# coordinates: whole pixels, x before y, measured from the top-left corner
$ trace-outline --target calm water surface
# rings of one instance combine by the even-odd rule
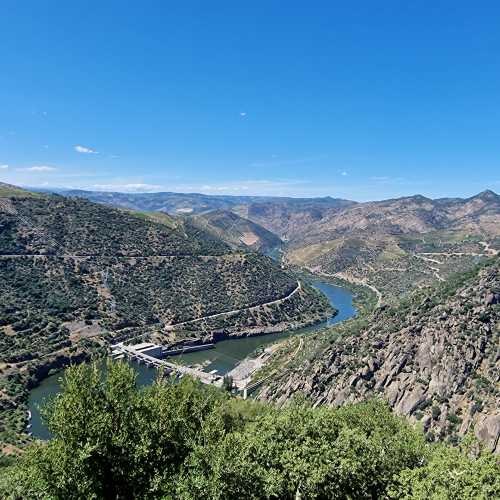
[[[338,314],[327,321],[313,326],[297,330],[292,330],[274,334],[220,341],[214,349],[177,356],[175,359],[186,364],[193,364],[204,363],[206,372],[215,369],[221,374],[226,373],[242,360],[258,348],[295,335],[309,333],[352,317],[357,313],[352,303],[353,297],[349,290],[321,281],[312,281],[311,284],[325,295],[333,306],[338,310]],[[29,393],[29,409],[32,413],[31,430],[34,436],[44,439],[51,437],[40,418],[39,406],[46,400],[59,392],[61,374],[59,373],[45,379]],[[138,385],[148,385],[156,378],[156,369],[135,363],[132,364],[138,373]]]

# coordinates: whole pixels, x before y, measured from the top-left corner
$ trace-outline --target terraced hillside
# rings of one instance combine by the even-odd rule
[[[260,398],[283,403],[297,393],[305,394],[315,405],[323,404],[335,406],[380,396],[387,400],[397,413],[408,416],[415,422],[421,422],[429,440],[446,439],[454,443],[470,429],[492,449],[500,453],[500,363],[499,359],[500,331],[500,257],[495,257],[466,273],[458,274],[433,288],[418,290],[401,302],[375,310],[371,316],[349,321],[307,339],[303,348],[296,350],[292,344],[280,354],[284,369],[267,382],[260,394]],[[273,361],[279,367],[279,358]]]
[[[19,402],[19,387],[31,377],[37,378],[41,370],[106,346],[110,342],[147,335],[160,339],[163,343],[214,339],[230,335],[255,334],[317,321],[330,311],[326,300],[311,288],[300,286],[294,276],[283,271],[269,258],[252,253],[234,252],[225,243],[187,221],[180,221],[163,214],[134,213],[102,206],[84,200],[9,191],[4,187],[4,196],[0,198],[0,365],[0,408],[14,408]],[[196,319],[186,327],[168,327]]]
[[[371,287],[383,301],[390,301],[419,287],[427,286],[436,281],[443,281],[454,272],[469,270],[481,260],[498,253],[500,246],[500,197],[492,192],[487,191],[468,199],[453,199],[433,200],[420,196],[360,204],[340,210],[302,229],[287,246],[286,259],[289,264],[307,268],[320,274],[331,275]]]

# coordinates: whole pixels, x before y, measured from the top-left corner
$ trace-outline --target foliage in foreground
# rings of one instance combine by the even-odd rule
[[[383,498],[493,498],[500,494],[500,467],[494,456],[484,451],[474,458],[462,450],[426,444],[422,435],[392,413],[383,402],[373,401],[333,410],[328,408],[312,408],[303,402],[296,402],[283,409],[257,403],[232,399],[224,392],[202,386],[191,380],[183,380],[180,384],[162,383],[140,389],[136,385],[135,373],[128,365],[110,362],[104,376],[97,365],[83,365],[71,368],[66,373],[62,392],[45,410],[48,426],[55,439],[34,445],[16,462],[0,469],[0,497],[14,499],[34,498],[53,499],[149,498],[170,499],[290,499]]]

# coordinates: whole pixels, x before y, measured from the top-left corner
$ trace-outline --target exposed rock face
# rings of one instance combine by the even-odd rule
[[[493,450],[500,452],[500,427],[499,354],[500,306],[496,297],[500,291],[499,262],[498,257],[482,269],[433,290],[421,290],[399,306],[386,307],[375,312],[359,333],[337,340],[311,360],[265,387],[259,397],[283,402],[297,392],[305,393],[317,404],[338,405],[380,395],[399,413],[421,421],[431,440],[447,436],[453,440],[474,427],[477,436]]]

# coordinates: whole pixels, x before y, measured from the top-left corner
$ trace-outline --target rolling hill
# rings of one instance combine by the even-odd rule
[[[192,223],[215,235],[234,248],[247,248],[264,252],[269,251],[276,247],[280,246],[283,242],[276,235],[259,225],[228,210],[215,210],[200,215],[192,216]]]
[[[283,270],[270,258],[254,253],[232,250],[227,244],[188,220],[174,219],[164,214],[139,213],[107,207],[78,198],[69,198],[57,195],[36,195],[0,184],[0,340],[0,410],[16,417],[9,420],[14,426],[21,426],[25,418],[9,411],[21,408],[28,384],[48,370],[106,347],[109,343],[136,338],[153,338],[164,344],[209,341],[226,337],[265,333],[319,321],[332,311],[326,299],[313,289],[298,282],[295,276]]]

